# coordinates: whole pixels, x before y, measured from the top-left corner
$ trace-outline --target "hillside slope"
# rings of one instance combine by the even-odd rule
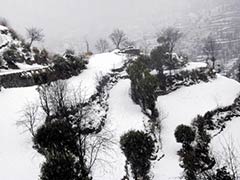
[[[180,168],[178,159],[177,152],[181,147],[181,144],[177,144],[174,136],[174,132],[176,127],[181,124],[190,125],[193,119],[198,115],[204,115],[207,111],[216,109],[218,107],[224,107],[232,104],[235,99],[239,94],[240,90],[240,84],[235,81],[219,75],[216,79],[211,81],[207,83],[202,83],[188,87],[183,87],[180,89],[167,95],[158,97],[157,103],[159,111],[161,111],[167,116],[162,122],[163,131],[162,129],[163,152],[166,156],[162,159],[155,165],[154,170],[155,178],[156,180],[160,178],[165,180],[170,179],[179,178],[182,174],[182,169]]]
[[[167,95],[159,97],[157,101],[158,109],[167,115],[162,124],[163,128],[162,132],[163,150],[165,157],[159,161],[153,163],[152,175],[156,180],[161,179],[165,180],[180,176],[182,171],[179,167],[178,158],[176,153],[180,146],[175,141],[173,133],[176,126],[180,124],[189,124],[194,117],[198,114],[204,114],[206,111],[214,109],[218,106],[226,106],[232,103],[240,91],[240,84],[235,81],[219,75],[217,78],[208,82],[181,88]],[[0,114],[2,118],[0,122],[0,142],[2,142],[0,153],[0,159],[4,159],[0,163],[0,179],[14,180],[19,179],[29,180],[36,179],[40,173],[40,164],[44,159],[32,149],[31,136],[27,133],[22,134],[23,129],[15,125],[21,116],[21,111],[28,102],[34,102],[38,100],[38,95],[35,87],[22,88],[4,89],[0,92]],[[124,174],[124,170],[125,158],[119,147],[119,137],[124,133],[131,129],[139,129],[144,130],[144,123],[148,118],[141,112],[141,108],[132,101],[130,94],[130,79],[121,79],[116,84],[109,92],[109,96],[107,102],[109,107],[107,112],[108,114],[106,126],[113,133],[116,144],[108,151],[108,155],[101,155],[108,163],[104,165],[97,163],[93,170],[93,178],[99,180],[120,180]],[[88,68],[79,75],[71,78],[67,80],[69,87],[74,89],[82,87],[87,99],[95,93],[97,84],[96,75],[102,74],[103,76],[110,72],[114,68],[120,68],[125,63],[126,57],[115,52],[94,55],[89,61]]]

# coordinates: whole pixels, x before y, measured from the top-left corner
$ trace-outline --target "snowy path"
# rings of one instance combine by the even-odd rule
[[[109,110],[108,115],[107,126],[111,129],[114,134],[115,139],[117,144],[113,147],[114,151],[110,150],[110,156],[103,157],[108,161],[110,166],[97,166],[94,170],[95,174],[94,175],[94,179],[99,180],[120,180],[125,174],[124,168],[125,162],[125,156],[121,152],[119,145],[120,136],[129,130],[144,130],[143,122],[148,118],[141,112],[141,107],[134,103],[129,95],[130,89],[130,82],[129,78],[124,80],[120,80],[113,88],[110,92],[110,96],[108,101],[109,103]]]
[[[188,87],[184,87],[171,93],[167,95],[158,97],[157,104],[159,111],[163,111],[167,116],[167,118],[163,120],[162,125],[163,129],[161,134],[163,145],[163,153],[165,153],[165,157],[159,161],[156,165],[154,169],[155,178],[156,180],[160,179],[164,180],[173,179],[181,176],[182,170],[179,165],[178,157],[176,153],[180,149],[181,145],[176,143],[174,133],[176,127],[181,124],[185,124],[189,125],[194,117],[198,114],[202,115],[206,113],[207,111],[212,110],[220,106],[227,106],[233,103],[234,100],[237,96],[240,91],[240,84],[233,80],[226,78],[222,76],[218,76],[217,79],[209,83],[202,83]]]
[[[87,66],[87,69],[83,71],[80,75],[76,76],[73,77],[67,80],[69,87],[77,88],[81,88],[84,92],[85,98],[87,99],[92,95],[95,93],[95,89],[97,84],[97,77],[102,76],[100,75],[105,75],[111,71],[111,69],[118,68],[119,68],[123,65],[124,61],[124,57],[116,54],[113,52],[109,53],[98,54],[91,57]]]

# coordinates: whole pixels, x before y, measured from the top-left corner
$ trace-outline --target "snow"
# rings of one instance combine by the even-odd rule
[[[44,66],[36,64],[29,65],[24,63],[16,63],[16,65],[21,69],[7,69],[9,70],[1,69],[0,71],[0,75],[3,75],[10,74],[23,72],[33,70],[43,69],[48,67],[49,66]]]
[[[109,103],[109,108],[107,124],[110,128],[114,135],[116,142],[116,146],[115,144],[112,151],[110,148],[109,152],[110,156],[105,156],[104,159],[109,162],[111,167],[107,166],[105,168],[102,166],[96,166],[94,172],[94,179],[99,180],[117,180],[122,178],[125,174],[124,168],[125,162],[125,156],[121,151],[119,146],[120,136],[129,131],[130,130],[144,130],[143,122],[147,120],[147,117],[141,112],[141,108],[133,102],[129,94],[130,92],[130,79],[120,80],[113,88],[110,92],[110,96],[108,101]]]
[[[48,66],[44,66],[37,64],[35,64],[29,65],[25,63],[16,63],[16,64],[20,69],[25,70],[33,70],[40,69],[46,67]]]
[[[203,62],[189,62],[189,63],[185,65],[187,66],[181,69],[181,70],[185,71],[187,70],[191,71],[190,70],[198,69],[203,67],[207,67],[207,64]]]
[[[17,127],[16,122],[21,118],[23,108],[27,101],[34,101],[34,99],[38,97],[34,87],[30,87],[28,88],[23,88],[3,89],[0,93],[0,113],[1,117],[0,126],[0,167],[1,171],[0,175],[0,179],[11,180],[22,179],[26,180],[30,180],[37,179],[39,174],[39,162],[41,162],[41,156],[32,149],[32,145],[29,133],[22,134],[23,129]]]
[[[4,26],[0,25],[0,30],[8,30],[8,28]]]
[[[118,68],[119,68],[123,65],[125,57],[117,54],[113,51],[114,52],[98,54],[91,57],[87,66],[87,69],[83,71],[80,75],[70,78],[68,81],[70,87],[78,87],[82,89],[85,93],[86,98],[88,99],[96,91],[97,79],[98,78],[105,75],[111,71],[111,69]]]
[[[174,71],[173,69],[174,73],[178,73],[182,71],[189,71],[196,70],[200,68],[204,68],[207,67],[207,64],[203,62],[190,62],[188,63],[183,67],[179,69],[174,69]],[[150,72],[152,75],[156,75],[158,73],[154,70]],[[169,70],[165,70],[164,72],[165,74],[169,74],[170,73]]]
[[[163,146],[163,152],[165,155],[165,157],[155,164],[153,171],[155,175],[155,180],[160,179],[164,180],[171,179],[177,179],[181,176],[182,170],[179,165],[178,157],[176,153],[181,148],[181,144],[177,144],[175,139],[174,134],[175,129],[178,125],[183,124],[189,125],[193,119],[195,117],[199,114],[202,115],[206,113],[207,111],[212,110],[220,106],[227,106],[233,103],[234,99],[235,99],[240,91],[240,84],[235,81],[222,76],[218,75],[216,79],[208,83],[202,83],[188,87],[183,87],[167,95],[158,97],[157,102],[157,106],[160,112],[161,111],[168,116],[162,121],[162,134],[161,134]]]

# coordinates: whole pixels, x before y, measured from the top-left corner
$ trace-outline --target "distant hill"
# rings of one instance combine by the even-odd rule
[[[235,77],[235,70],[234,66],[239,63],[240,49],[240,2],[233,0],[231,1],[225,1],[224,3],[220,3],[213,8],[209,9],[200,9],[185,16],[178,21],[177,25],[185,34],[182,40],[178,47],[179,51],[181,51],[189,55],[192,60],[199,61],[205,61],[202,50],[203,44],[203,39],[210,35],[216,39],[220,46],[217,59],[218,59],[218,63],[221,67],[222,73],[231,77]]]

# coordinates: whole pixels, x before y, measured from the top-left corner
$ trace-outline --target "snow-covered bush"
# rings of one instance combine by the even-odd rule
[[[59,72],[59,78],[61,79],[65,79],[68,77],[75,76],[73,75],[78,75],[82,70],[86,68],[86,62],[82,57],[73,55],[71,54],[65,54],[65,56],[57,55],[56,54],[53,58],[53,68],[58,74]]]
[[[34,59],[37,64],[40,64],[45,65],[49,63],[49,57],[48,53],[49,54],[47,50],[45,49],[39,50],[38,48],[34,47],[33,46],[32,50],[34,54]]]

